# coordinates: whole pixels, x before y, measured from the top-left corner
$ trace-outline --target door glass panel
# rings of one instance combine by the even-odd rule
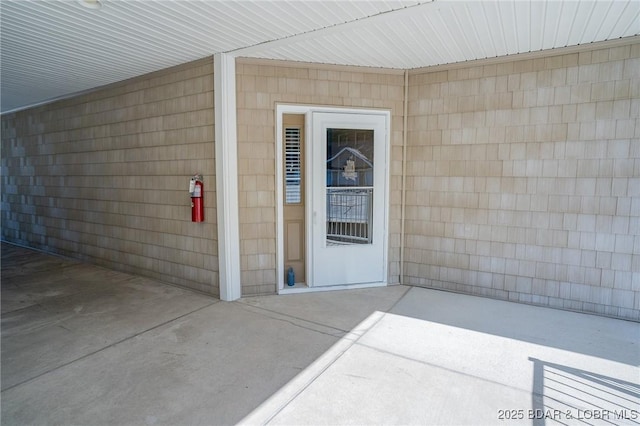
[[[326,238],[327,246],[336,246],[356,244],[372,244],[373,197],[374,139],[374,130],[368,130],[332,128],[328,128],[326,141],[327,145],[326,168]]]

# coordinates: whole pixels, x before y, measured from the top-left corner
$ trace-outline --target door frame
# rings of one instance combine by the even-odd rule
[[[276,278],[277,290],[279,294],[295,293],[315,291],[326,291],[358,288],[387,286],[388,277],[389,210],[390,177],[391,161],[391,111],[387,109],[370,109],[330,107],[310,105],[276,104],[276,130],[275,134],[276,148],[275,152],[276,188],[276,237],[277,241],[276,264]],[[362,114],[384,116],[386,125],[385,144],[385,153],[386,157],[385,172],[383,235],[383,282],[315,287],[311,284],[313,247],[311,247],[312,239],[312,211],[308,206],[305,215],[306,219],[305,232],[306,237],[305,241],[306,247],[305,253],[307,266],[305,280],[307,287],[301,288],[288,288],[284,284],[285,273],[284,260],[284,222],[283,207],[284,197],[283,190],[284,178],[283,161],[284,151],[282,136],[284,114],[305,114],[305,150],[307,157],[304,161],[308,161],[313,137],[311,116],[313,112],[323,112],[345,114]],[[305,167],[305,179],[306,185],[310,182],[312,167]],[[305,205],[309,206],[313,192],[309,190],[305,192]]]

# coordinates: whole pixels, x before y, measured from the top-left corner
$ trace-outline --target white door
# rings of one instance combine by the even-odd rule
[[[315,287],[368,283],[386,282],[386,220],[387,132],[388,115],[345,113],[312,112],[311,171],[311,285]]]

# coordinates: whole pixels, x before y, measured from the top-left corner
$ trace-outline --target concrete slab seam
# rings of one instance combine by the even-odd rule
[[[388,313],[392,311],[407,295],[414,287],[409,285],[401,284],[403,286],[407,287],[402,295],[396,301],[386,312]]]
[[[115,346],[163,326],[183,318],[199,311],[205,309],[218,303],[220,301],[215,301],[209,304],[161,323],[142,331],[112,343],[104,347],[67,362],[63,364],[50,369],[35,376],[1,390],[0,392],[5,392],[35,380],[43,376],[82,360]]]
[[[330,337],[339,338],[343,337],[347,332],[334,327],[319,324],[283,314],[277,314],[286,318],[280,318],[273,315],[269,315],[251,310],[248,311],[265,317],[276,321],[280,321],[299,328],[313,332],[325,335]],[[297,323],[292,320],[286,319],[288,316],[289,317],[302,322],[308,322],[323,328],[328,328],[336,330],[336,333],[327,332],[314,328]]]
[[[351,332],[341,339],[302,372],[294,378],[273,396],[259,406],[251,413],[238,423],[240,425],[263,424],[264,425],[268,424],[290,404],[294,400],[310,386],[326,371],[336,362],[371,329],[377,325],[384,317],[386,313],[378,312],[381,314],[376,317],[369,317],[355,327]],[[255,421],[258,419],[252,419],[252,415],[259,412],[264,407],[274,404],[277,406],[269,416],[263,421]],[[298,381],[303,381],[302,385],[293,390],[289,396],[279,396],[287,393],[287,388],[294,387]],[[311,376],[305,379],[304,375]],[[283,401],[276,401],[281,398]]]
[[[250,308],[249,310],[255,313],[259,313],[255,311],[261,311],[266,312],[280,316],[290,318],[307,323],[316,325],[324,328],[336,330],[343,335],[335,335],[299,325],[287,320],[264,314],[261,314],[269,318],[290,323],[292,325],[306,329],[312,331],[314,331],[334,337],[340,337],[350,331],[336,327],[305,319],[288,314],[283,313],[269,309],[252,305],[245,303],[236,301],[232,303],[237,303],[243,307],[243,309]]]

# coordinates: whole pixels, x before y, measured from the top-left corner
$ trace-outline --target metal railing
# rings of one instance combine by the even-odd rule
[[[327,240],[334,243],[341,244],[372,244],[373,192],[373,187],[328,187],[326,195],[327,216]]]

